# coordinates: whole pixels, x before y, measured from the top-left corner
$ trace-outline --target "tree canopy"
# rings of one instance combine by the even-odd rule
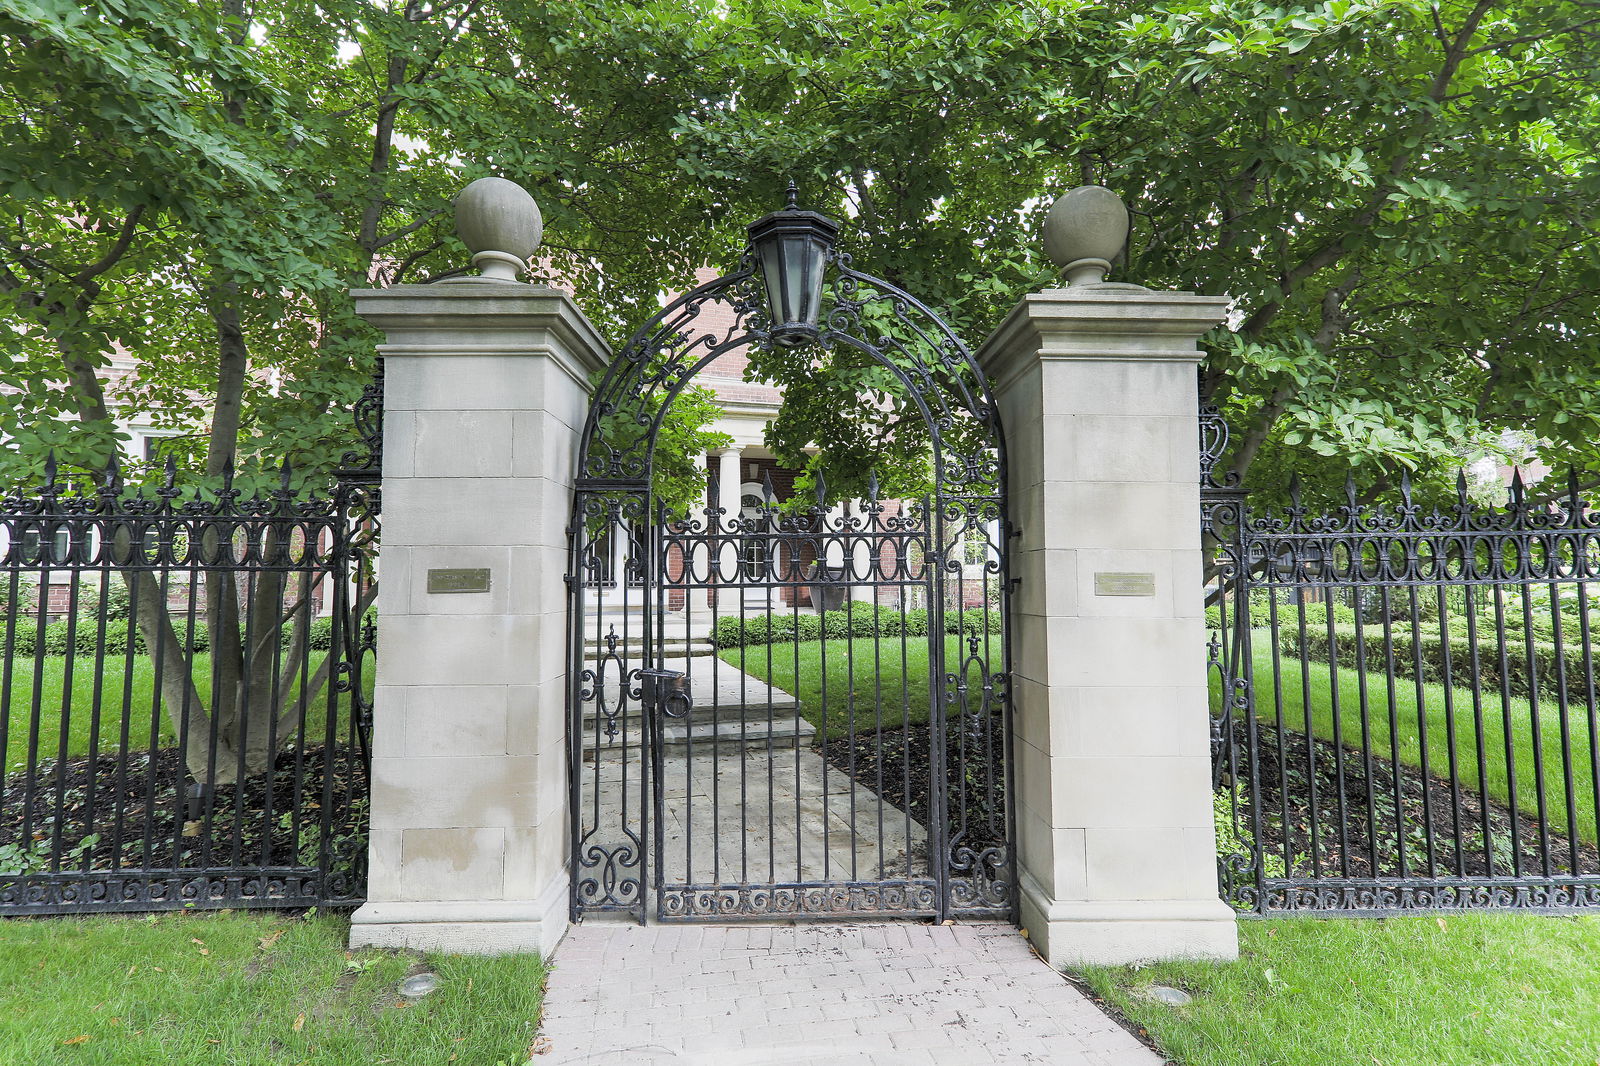
[[[581,307],[619,342],[702,264],[733,266],[747,221],[771,209],[791,176],[809,205],[847,219],[843,239],[857,266],[920,295],[975,345],[1025,291],[1054,282],[1036,233],[1051,198],[1078,183],[1107,184],[1127,200],[1136,225],[1117,279],[1234,296],[1231,326],[1207,336],[1203,389],[1235,426],[1234,468],[1263,491],[1282,486],[1291,470],[1328,492],[1351,471],[1365,490],[1411,475],[1421,485],[1448,484],[1463,457],[1517,446],[1600,479],[1600,156],[1600,4],[1593,0],[1328,0],[1318,3],[996,3],[851,0],[618,4],[613,0],[468,0],[191,5],[175,0],[1,0],[0,272],[8,384],[19,390],[0,407],[0,476],[11,482],[39,467],[49,447],[82,466],[104,461],[114,443],[107,403],[140,404],[182,425],[206,424],[185,455],[197,470],[290,457],[304,470],[326,469],[346,443],[347,405],[371,372],[373,337],[349,314],[348,287],[419,280],[465,262],[449,231],[448,198],[471,178],[494,172],[528,186],[546,210],[548,269],[575,286]],[[815,392],[775,429],[778,442],[862,439],[874,430],[853,371],[818,377]],[[124,396],[106,398],[92,373],[116,343],[142,364]]]

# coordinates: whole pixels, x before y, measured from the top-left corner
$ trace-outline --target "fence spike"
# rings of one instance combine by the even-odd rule
[[[767,507],[771,507],[775,501],[775,493],[771,477],[771,471],[769,467],[763,474],[763,488],[764,502]]]
[[[169,490],[174,488],[176,479],[177,471],[175,459],[170,453],[166,458],[164,464],[164,489]]]
[[[1298,472],[1292,474],[1288,489],[1292,508],[1299,509],[1301,506],[1301,480]]]
[[[56,486],[57,470],[57,462],[55,452],[52,448],[48,453],[44,469],[45,479],[45,491],[54,491]]]
[[[280,477],[280,482],[281,490],[285,492],[289,491],[292,478],[292,467],[289,459],[286,455],[281,464]]]
[[[1409,470],[1403,470],[1400,487],[1401,495],[1403,501],[1406,506],[1412,505],[1412,497],[1413,493]]]
[[[108,492],[115,492],[119,490],[121,482],[120,473],[120,466],[117,453],[113,452],[107,462],[104,474],[104,489]]]
[[[1581,515],[1584,509],[1584,504],[1581,496],[1580,481],[1575,466],[1569,464],[1568,471],[1568,482],[1569,514],[1573,516]]]
[[[1468,483],[1465,471],[1464,469],[1458,469],[1456,488],[1460,507],[1465,508],[1469,507],[1468,488]]]
[[[1520,467],[1514,467],[1510,490],[1511,503],[1517,507],[1521,507],[1525,497],[1525,485],[1521,474]]]
[[[825,475],[819,470],[816,475],[815,482],[815,488],[816,504],[818,508],[825,508],[827,497]]]
[[[1359,507],[1359,502],[1357,489],[1353,474],[1353,471],[1347,470],[1344,487],[1348,506],[1353,511]]]
[[[222,471],[223,485],[224,490],[231,489],[235,475],[235,468],[233,456],[229,456],[225,461],[224,466]]]
[[[875,470],[869,472],[868,491],[869,502],[875,505],[878,500],[879,490],[879,486]]]

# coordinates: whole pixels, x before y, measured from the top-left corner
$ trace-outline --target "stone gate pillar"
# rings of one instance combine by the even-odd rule
[[[368,902],[353,915],[351,944],[472,952],[550,951],[567,928],[569,908],[567,861],[568,818],[565,729],[567,523],[577,442],[587,413],[588,379],[608,358],[607,346],[564,293],[515,280],[543,233],[538,207],[523,189],[503,179],[482,179],[457,200],[457,229],[484,276],[354,292],[357,314],[384,332],[385,392],[382,543],[372,780]]]
[[[1197,337],[1223,320],[1229,300],[1102,281],[1127,236],[1127,210],[1110,190],[1088,186],[1068,193],[1054,204],[1045,225],[1045,249],[1067,273],[1066,286],[1026,295],[977,354],[995,384],[1008,445],[1011,517],[1019,532],[1011,546],[1011,573],[1022,580],[1014,596],[1015,781],[1022,920],[1044,957],[1055,967],[1188,957],[1232,958],[1237,952],[1234,913],[1218,897],[1210,776],[1198,480]]]

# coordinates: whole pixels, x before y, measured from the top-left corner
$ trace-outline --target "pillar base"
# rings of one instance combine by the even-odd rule
[[[1219,899],[1186,901],[1081,901],[1045,899],[1041,888],[1024,874],[1020,904],[1022,923],[1038,952],[1053,969],[1061,970],[1092,966],[1121,965],[1185,959],[1232,961],[1238,957],[1236,913]]]
[[[534,953],[549,958],[569,927],[569,880],[564,871],[538,898],[531,900],[475,901],[368,902],[353,913],[348,946],[410,949],[458,954],[491,955]]]

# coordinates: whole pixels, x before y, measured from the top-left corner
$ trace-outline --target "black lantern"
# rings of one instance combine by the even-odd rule
[[[787,206],[752,223],[748,228],[749,241],[758,259],[767,293],[774,342],[785,347],[799,347],[819,337],[818,323],[827,253],[833,248],[840,224],[818,213],[797,208],[797,189],[791,181],[787,194]]]

